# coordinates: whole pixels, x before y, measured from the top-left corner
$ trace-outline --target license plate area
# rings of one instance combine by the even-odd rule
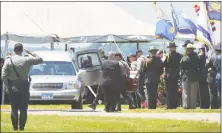
[[[45,93],[41,94],[41,99],[45,100],[49,100],[53,99],[53,94],[51,93]]]

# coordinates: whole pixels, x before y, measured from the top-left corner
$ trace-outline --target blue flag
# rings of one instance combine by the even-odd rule
[[[208,11],[208,15],[210,20],[214,20],[221,21],[221,13],[220,4],[222,4],[218,1],[208,1],[207,3],[206,1],[206,6]]]
[[[196,35],[197,30],[197,26],[193,23],[195,22],[193,22],[180,11],[173,7],[172,8],[172,16],[174,24],[176,31],[182,34],[192,34]]]
[[[176,35],[176,32],[174,27],[172,23],[171,22],[163,12],[160,8],[157,8],[157,20],[156,27],[155,36],[159,38],[164,38],[170,41],[173,41]]]

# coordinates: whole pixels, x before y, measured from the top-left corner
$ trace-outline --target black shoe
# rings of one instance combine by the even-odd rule
[[[18,130],[18,127],[15,128],[14,126],[13,130],[16,131]]]
[[[131,106],[130,104],[129,109],[137,109],[132,105]]]
[[[88,107],[94,109],[92,110],[96,110],[96,104],[89,104]]]
[[[20,127],[19,130],[23,131],[24,129],[24,127]]]
[[[116,110],[117,111],[122,111],[121,108],[118,107]]]

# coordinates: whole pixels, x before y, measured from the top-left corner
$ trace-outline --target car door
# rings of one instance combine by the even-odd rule
[[[100,83],[102,75],[101,66],[101,58],[98,50],[96,49],[89,49],[87,50],[83,50],[76,52],[76,60],[79,70],[78,75],[79,73],[79,75],[83,81],[84,82],[85,86],[91,86],[98,85]]]

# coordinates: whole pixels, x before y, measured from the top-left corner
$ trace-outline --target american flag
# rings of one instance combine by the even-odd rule
[[[196,4],[192,7],[194,8],[196,13],[197,13],[197,16],[199,16],[199,14],[200,6]],[[212,29],[213,32],[217,30],[216,29],[215,24],[213,20],[210,20],[210,22]]]

